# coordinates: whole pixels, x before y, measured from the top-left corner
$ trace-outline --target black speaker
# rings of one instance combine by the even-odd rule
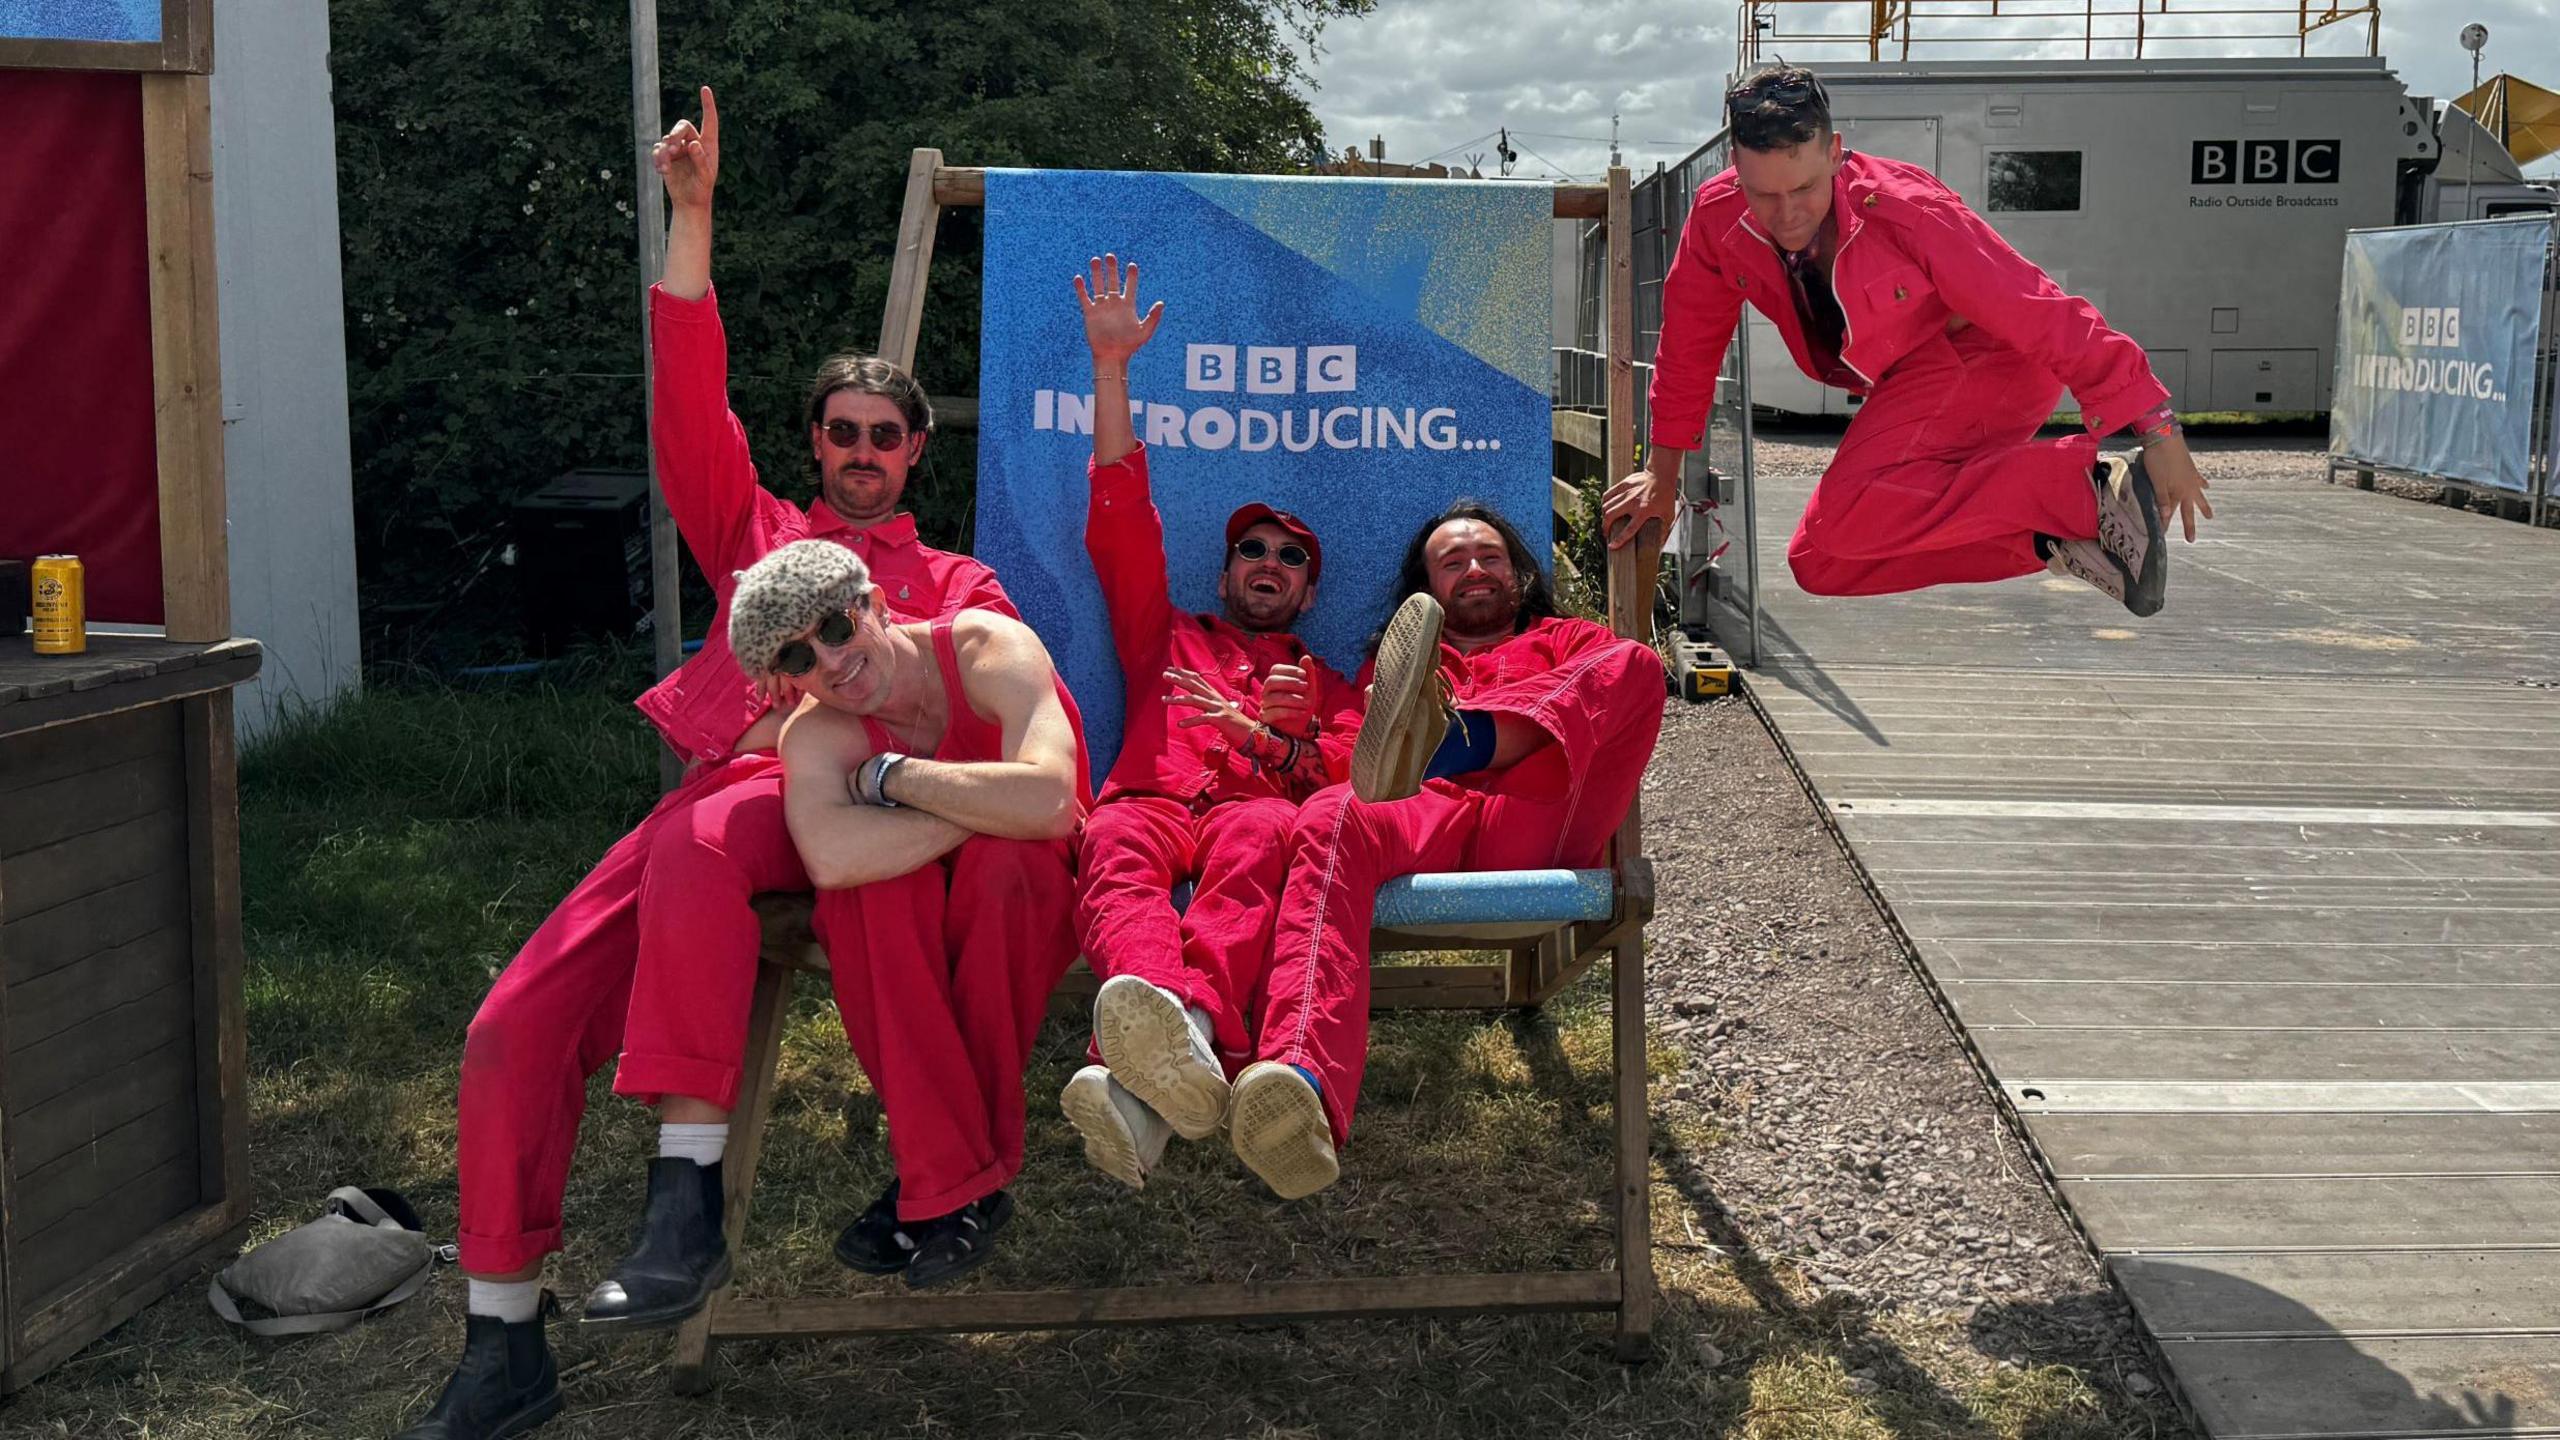
[[[650,616],[649,491],[645,472],[579,470],[568,472],[514,505],[515,564],[524,637],[531,654],[553,656],[580,640],[632,636]]]

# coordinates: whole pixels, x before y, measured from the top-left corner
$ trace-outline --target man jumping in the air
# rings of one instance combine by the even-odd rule
[[[1806,507],[1787,554],[1795,579],[1809,594],[1861,596],[2051,571],[2085,580],[2141,616],[2157,612],[2165,596],[2166,517],[2182,518],[2188,541],[2212,510],[2162,387],[2138,342],[2110,328],[2093,304],[2065,293],[1924,168],[1844,149],[1823,87],[1810,71],[1780,63],[1748,75],[1726,97],[1735,166],[1699,187],[1664,287],[1647,466],[1610,486],[1603,512],[1613,546],[1626,544],[1650,521],[1669,521],[1685,452],[1697,449],[1723,355],[1748,301],[1776,324],[1798,366],[1813,379],[1867,397]],[[2087,434],[2038,441],[2067,384],[2082,414]],[[2131,425],[2142,446],[2129,460],[2099,456],[2099,439]]]

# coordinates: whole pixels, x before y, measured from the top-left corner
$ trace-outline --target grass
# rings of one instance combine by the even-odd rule
[[[574,1409],[544,1435],[801,1440],[847,1435],[1397,1436],[2073,1437],[2147,1433],[2146,1420],[2064,1366],[2003,1367],[1968,1347],[1958,1322],[1884,1319],[1808,1288],[1743,1247],[1712,1195],[1715,1135],[1703,1119],[1657,1107],[1655,1207],[1662,1300],[1654,1363],[1629,1369],[1611,1359],[1606,1321],[1584,1317],[1321,1324],[729,1346],[715,1396],[694,1402],[667,1394],[662,1341],[604,1342],[556,1329]],[[654,795],[654,749],[626,703],[631,676],[603,669],[517,689],[384,688],[288,726],[243,759],[253,1157],[261,1239],[301,1221],[330,1186],[355,1180],[405,1189],[442,1235],[455,1224],[453,1097],[461,1032],[492,977],[536,922]],[[1609,1249],[1608,1025],[1603,971],[1537,1017],[1397,1016],[1377,1026],[1360,1131],[1339,1185],[1307,1204],[1274,1204],[1219,1145],[1179,1147],[1142,1197],[1091,1174],[1050,1099],[1081,1058],[1081,1037],[1061,1022],[1044,1031],[1028,1077],[1034,1120],[1020,1216],[979,1286],[1002,1288],[1599,1265]],[[190,1285],[0,1408],[6,1436],[163,1439],[389,1434],[432,1397],[458,1344],[461,1285],[446,1276],[419,1300],[337,1337],[258,1343],[221,1327]],[[752,1293],[846,1293],[863,1287],[828,1258],[833,1231],[886,1180],[879,1114],[815,985],[803,984],[789,1033],[743,1282]],[[574,1297],[620,1252],[635,1212],[651,1120],[597,1077],[567,1204],[573,1242],[552,1283]],[[1677,1051],[1655,1045],[1656,1080],[1677,1070]]]

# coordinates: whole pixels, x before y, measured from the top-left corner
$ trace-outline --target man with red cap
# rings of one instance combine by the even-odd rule
[[[1301,802],[1327,781],[1327,749],[1346,751],[1360,714],[1360,695],[1290,632],[1313,605],[1323,557],[1315,532],[1298,518],[1261,502],[1240,507],[1228,520],[1217,615],[1181,613],[1170,600],[1162,520],[1149,495],[1146,453],[1131,429],[1128,364],[1161,322],[1161,302],[1140,318],[1135,299],[1139,269],[1110,256],[1074,279],[1094,365],[1095,423],[1086,545],[1096,567],[1128,692],[1124,747],[1082,834],[1077,937],[1103,983],[1094,1006],[1094,1035],[1101,1061],[1072,1077],[1060,1099],[1096,1168],[1139,1188],[1173,1133],[1194,1141],[1216,1134],[1227,1112],[1228,1075],[1251,1055],[1253,1008],[1267,965],[1289,834]],[[1196,884],[1189,907],[1176,916],[1171,891],[1184,880]]]

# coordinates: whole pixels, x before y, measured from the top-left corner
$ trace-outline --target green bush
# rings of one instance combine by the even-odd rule
[[[606,0],[332,0],[331,15],[360,579],[369,660],[502,658],[514,644],[510,574],[499,563],[512,501],[577,466],[636,468],[645,460],[626,6]],[[716,273],[732,347],[732,396],[772,486],[798,500],[811,493],[793,416],[807,377],[826,354],[875,342],[911,148],[934,145],[958,165],[1245,171],[1298,169],[1321,145],[1299,58],[1326,18],[1363,13],[1374,0],[1003,0],[926,4],[860,0],[663,0],[660,48],[666,122],[695,113],[697,84],[720,94],[725,128]],[[976,393],[979,215],[963,209],[943,216],[917,370],[936,395]],[[964,545],[974,459],[967,437],[954,436],[910,489],[928,540]]]

